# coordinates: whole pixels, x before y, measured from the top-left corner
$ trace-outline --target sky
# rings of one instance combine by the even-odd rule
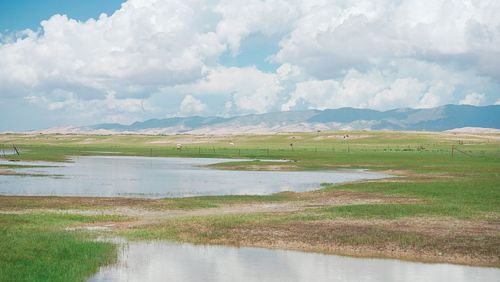
[[[500,102],[500,0],[377,0],[373,1],[325,0],[88,0],[26,0],[20,1],[0,0],[0,131],[39,129],[65,125],[88,125],[102,123],[129,123],[140,120],[178,116],[229,116],[280,111],[350,107],[386,110],[397,108],[426,108],[449,104],[492,105]]]

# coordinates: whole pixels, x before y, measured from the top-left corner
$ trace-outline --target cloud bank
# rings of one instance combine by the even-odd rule
[[[64,15],[55,15],[42,22],[39,31],[19,31],[14,37],[0,36],[0,103],[23,105],[19,111],[6,111],[0,115],[5,121],[33,108],[48,114],[47,124],[59,123],[63,120],[79,124],[101,122],[129,122],[139,119],[179,114],[227,115],[313,108],[362,107],[382,110],[400,107],[430,107],[451,103],[481,105],[498,103],[500,94],[500,2],[495,0],[469,1],[403,1],[250,0],[212,1],[190,0],[129,0],[115,13],[82,22],[71,19]],[[256,34],[264,40],[272,40],[278,51],[266,54],[268,63],[279,66],[274,70],[264,70],[256,67],[260,62],[230,66],[222,63],[222,56],[237,58],[249,56],[241,52],[245,39]]]

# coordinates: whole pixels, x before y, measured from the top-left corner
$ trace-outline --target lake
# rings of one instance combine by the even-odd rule
[[[155,198],[170,197],[183,197],[209,195],[262,195],[285,191],[306,191],[318,188],[321,183],[340,183],[360,180],[385,178],[390,176],[386,174],[361,170],[315,171],[242,171],[210,169],[202,166],[216,163],[243,160],[212,158],[176,158],[154,157],[106,156],[83,156],[72,158],[69,163],[27,162],[16,162],[16,164],[44,165],[49,167],[23,168],[14,170],[27,174],[52,175],[50,176],[32,176],[0,175],[0,195],[65,196],[131,197]],[[1,159],[0,164],[9,162]]]
[[[201,281],[210,282],[214,281],[221,282],[229,281],[262,282],[297,282],[348,281],[365,282],[408,281],[435,282],[450,281],[456,282],[469,281],[479,281],[484,282],[497,281],[500,276],[500,269],[444,264],[429,264],[386,259],[366,259],[292,251],[255,248],[241,248],[218,246],[209,246],[173,243],[158,241],[148,242],[131,242],[125,245],[119,252],[118,262],[113,265],[101,268],[89,281],[93,282],[116,281],[169,281],[190,282]]]

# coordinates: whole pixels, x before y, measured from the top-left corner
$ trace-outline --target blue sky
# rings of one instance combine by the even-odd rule
[[[5,0],[0,0],[0,30],[4,32],[7,31],[13,31],[27,29],[37,30],[40,26],[40,22],[49,18],[55,14],[65,14],[72,18],[84,21],[90,18],[96,18],[102,13],[110,14],[119,9],[124,0],[60,0],[23,0],[19,1]]]
[[[27,29],[36,30],[40,29],[40,22],[47,19],[56,14],[66,15],[70,18],[81,21],[85,21],[91,18],[97,19],[101,13],[112,14],[119,9],[124,0],[87,0],[83,1],[79,0],[24,0],[20,1],[4,0],[0,0],[0,31],[5,34],[11,33]],[[278,39],[260,34],[253,34],[243,39],[242,47],[235,57],[229,52],[224,53],[220,58],[220,63],[229,66],[255,66],[262,70],[269,71],[275,70],[278,65],[266,59],[279,50],[277,45]]]
[[[73,0],[15,1],[0,0],[0,108],[0,131],[37,129],[66,125],[84,125],[108,122],[130,123],[138,120],[176,116],[203,115],[226,116],[273,111],[354,107],[384,110],[403,107],[423,108],[449,104],[487,105],[500,103],[500,20],[496,13],[500,8],[500,3],[494,0],[468,1],[453,1],[437,0],[422,5],[420,1],[360,0],[343,1],[297,0],[210,0],[99,0],[77,1]]]

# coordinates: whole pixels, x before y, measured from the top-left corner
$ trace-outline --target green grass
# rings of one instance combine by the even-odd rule
[[[73,235],[55,232],[51,232],[11,231],[0,230],[2,240],[0,247],[2,251],[0,254],[0,281],[82,281],[97,270],[99,266],[112,262],[115,256],[115,247],[112,243],[95,242],[87,240],[83,240]]]
[[[158,239],[176,241],[182,241],[184,235],[192,236],[189,242],[203,244],[208,239],[212,239],[225,236],[234,228],[245,225],[269,222],[285,222],[286,217],[274,216],[267,214],[249,214],[245,215],[215,215],[200,217],[184,217],[166,220],[163,224],[150,225],[147,229],[140,228],[132,230],[120,231],[116,234],[132,240],[153,240]],[[199,230],[199,226],[205,226],[208,230]]]
[[[384,194],[420,199],[426,204],[417,203],[415,204],[385,204],[359,205],[327,208],[323,210],[333,216],[344,217],[373,218],[394,218],[416,216],[440,216],[460,218],[482,218],[500,214],[500,189],[498,185],[497,179],[476,178],[462,178],[451,180],[444,180],[425,182],[415,182],[365,183],[329,186],[323,189],[326,191],[339,190],[345,190],[384,193]]]
[[[0,168],[12,169],[25,168],[42,168],[47,167],[49,166],[33,165],[28,165],[10,164],[0,164]]]
[[[401,181],[395,182],[359,183],[323,186],[322,192],[347,191],[375,193],[412,199],[409,203],[352,205],[309,209],[305,212],[289,214],[231,215],[170,219],[160,224],[118,233],[132,239],[158,239],[181,240],[200,243],[231,236],[234,229],[285,225],[291,222],[311,222],[338,218],[371,220],[422,217],[449,218],[471,220],[498,220],[500,216],[500,145],[497,136],[479,136],[441,135],[425,133],[379,132],[345,132],[297,133],[265,135],[203,136],[176,135],[172,136],[149,136],[127,135],[105,136],[69,135],[28,135],[8,134],[0,135],[0,147],[8,147],[14,144],[21,150],[21,156],[5,156],[6,159],[25,160],[67,161],[70,156],[91,155],[116,155],[170,157],[212,157],[260,159],[290,159],[291,169],[308,170],[326,170],[344,168],[359,168],[377,170],[400,170],[413,174]],[[78,281],[91,274],[98,266],[112,261],[114,252],[112,244],[92,241],[82,234],[61,231],[62,227],[91,220],[120,220],[76,216],[34,215],[0,215],[1,242],[0,267],[0,280]],[[373,227],[343,233],[339,231],[331,240],[352,245],[379,245],[382,249],[387,242],[396,242],[401,246],[412,246],[432,250],[449,244],[444,240]],[[150,208],[193,210],[243,203],[287,202],[298,199],[293,193],[280,193],[268,196],[217,196],[162,200]],[[456,248],[466,253],[481,247],[483,243],[489,246],[486,253],[496,255],[493,244],[498,241],[497,237],[476,244],[466,237],[453,239]],[[227,168],[243,168],[257,165],[263,167],[276,163],[235,161],[217,166]],[[175,143],[183,143],[183,151],[175,150]],[[464,152],[455,151],[452,158],[452,145]],[[353,138],[346,140],[342,137],[347,133]],[[15,164],[0,167],[16,169]],[[38,207],[38,203],[29,204]]]
[[[0,218],[0,281],[83,281],[97,270],[102,265],[113,262],[116,256],[116,246],[108,242],[98,242],[89,237],[79,233],[63,231],[63,227],[78,224],[103,221],[120,220],[122,218],[111,216],[85,216],[73,215],[39,214],[10,215],[2,214]]]
[[[294,200],[293,193],[287,192],[282,192],[270,195],[235,195],[213,196],[205,196],[181,198],[170,198],[162,199],[162,208],[173,209],[188,210],[208,208],[214,208],[224,206],[244,203],[275,202],[281,202]]]
[[[347,132],[297,133],[267,135],[241,135],[220,137],[192,136],[187,135],[157,136],[124,135],[106,136],[68,135],[38,135],[28,136],[12,134],[0,135],[0,143],[15,144],[21,150],[21,157],[13,156],[8,157],[26,160],[45,160],[62,161],[73,155],[94,155],[98,152],[117,152],[121,155],[142,156],[165,156],[287,159],[296,161],[288,164],[294,169],[307,170],[319,170],[345,168],[361,168],[377,170],[396,169],[422,174],[429,178],[446,175],[446,178],[425,181],[417,180],[410,182],[344,185],[328,186],[325,190],[353,190],[382,193],[422,199],[425,203],[402,205],[398,207],[389,205],[377,207],[370,205],[358,207],[351,207],[352,211],[338,210],[334,207],[328,212],[334,215],[363,217],[388,214],[399,214],[407,216],[429,215],[465,218],[480,217],[491,213],[498,214],[500,205],[500,150],[500,142],[487,136],[481,137],[460,136],[452,134],[445,136],[428,133],[374,132]],[[268,196],[238,196],[198,197],[182,199],[164,199],[164,207],[172,209],[193,209],[219,207],[223,205],[247,202],[271,202],[293,200],[287,193]],[[257,165],[264,168],[275,163],[239,161],[216,165],[225,168],[243,168]],[[455,146],[467,154],[456,151],[451,157],[451,146]],[[178,152],[175,148],[175,143],[183,143],[183,150]],[[346,140],[341,137],[348,133],[352,139]],[[293,149],[288,145],[294,143]],[[190,138],[195,142],[189,143]]]
[[[371,160],[378,162],[390,163],[402,157],[415,156],[424,160],[429,157],[433,158],[437,155],[450,158],[452,144],[473,155],[484,157],[500,156],[498,144],[486,137],[477,139],[465,137],[460,140],[454,135],[443,137],[427,133],[355,132],[349,132],[353,140],[345,140],[341,138],[344,132],[325,132],[323,133],[308,133],[265,135],[240,135],[220,137],[194,137],[187,135],[161,136],[121,135],[107,136],[67,135],[37,135],[31,136],[12,134],[0,135],[0,147],[10,147],[13,143],[21,150],[21,157],[15,156],[5,156],[13,159],[17,158],[29,160],[52,160],[59,161],[64,160],[69,155],[94,155],[96,151],[113,152],[125,155],[202,157],[242,157],[279,158],[283,157],[306,161],[311,160],[310,164],[333,163],[345,163],[346,159],[354,162],[361,161],[367,164]],[[182,151],[175,150],[175,143],[182,143],[184,146]],[[466,156],[456,151],[455,158],[461,159]],[[380,159],[381,155],[388,157],[387,161]],[[294,151],[291,150],[290,143],[294,143]],[[194,139],[195,143],[189,143],[188,139]],[[466,145],[458,145],[460,141]]]

